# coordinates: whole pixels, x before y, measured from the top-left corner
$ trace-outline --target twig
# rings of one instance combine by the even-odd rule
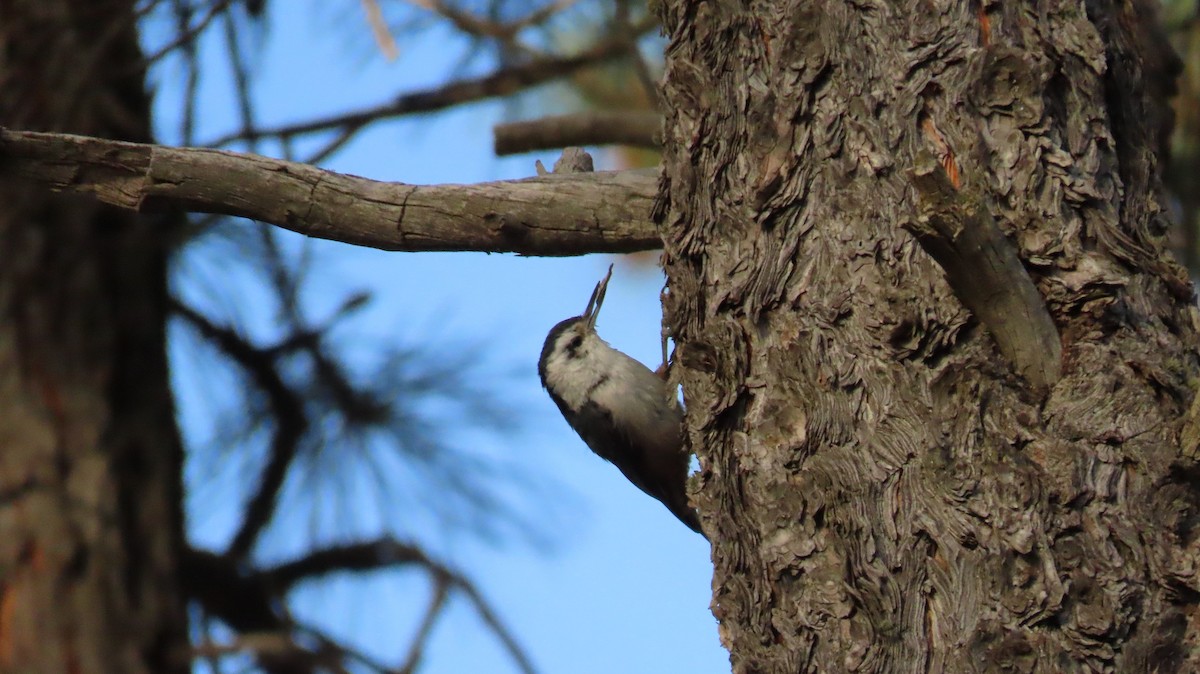
[[[229,7],[233,0],[219,0],[211,5],[203,17],[193,25],[189,26],[190,20],[179,25],[179,32],[173,40],[142,60],[147,66],[155,63],[176,49],[188,45],[194,45],[194,39],[201,33],[220,15]],[[190,12],[190,7],[186,9]]]
[[[482,38],[491,38],[524,51],[528,50],[515,42],[516,35],[526,28],[544,23],[555,15],[574,4],[577,0],[557,0],[532,11],[523,17],[506,22],[483,18],[452,6],[442,0],[408,0],[411,4],[436,14],[451,22],[458,30],[466,34]]]
[[[443,582],[462,592],[474,606],[480,617],[496,636],[522,673],[533,674],[537,672],[524,651],[471,581],[430,558],[420,548],[385,537],[378,540],[319,549],[301,558],[260,572],[265,583],[278,590],[286,590],[305,580],[341,571],[364,571],[406,564],[417,564],[426,568],[438,582]]]
[[[238,107],[239,119],[244,133],[251,133],[256,127],[254,119],[254,107],[251,101],[250,86],[250,72],[244,61],[236,19],[232,13],[226,13],[223,17],[224,31],[230,66],[233,76]],[[255,142],[251,140],[251,147]]]
[[[442,17],[447,20],[460,32],[479,37],[487,37],[506,41],[512,39],[512,32],[505,23],[484,19],[465,11],[460,10],[440,0],[407,0],[413,5]]]
[[[626,36],[628,53],[632,63],[634,71],[653,110],[661,110],[658,85],[651,74],[648,66],[638,46],[638,36],[630,19],[631,11],[630,0],[616,0],[615,22],[617,31]]]
[[[185,144],[190,144],[194,142],[199,86],[199,57],[198,50],[195,40],[189,39],[182,43],[184,57],[185,77],[183,112],[180,122],[180,137]],[[176,8],[176,20],[181,34],[186,33],[191,17],[191,8],[185,5]],[[215,18],[219,13],[213,12],[207,19]]]
[[[474,606],[480,617],[496,636],[520,670],[526,674],[535,674],[536,670],[527,655],[474,585],[466,578],[428,557],[420,548],[385,537],[374,541],[336,546],[314,551],[299,559],[263,571],[258,574],[268,586],[279,591],[285,591],[300,582],[332,573],[344,571],[360,571],[387,568],[405,564],[418,564],[427,570],[436,581],[461,591]]]
[[[323,651],[335,653],[338,661],[347,660],[353,660],[381,674],[394,674],[395,670],[389,667],[360,651],[346,646],[338,642],[324,632],[311,625],[293,621],[297,631],[303,633],[319,642],[320,646]]]
[[[362,0],[365,14],[373,35],[385,58],[390,61],[394,61],[399,54],[395,40],[388,27],[377,0]]]
[[[559,0],[549,3],[538,9],[534,10],[522,18],[510,22],[506,25],[515,33],[528,27],[541,24],[547,21],[556,14],[566,10],[576,3],[578,0]]]
[[[264,655],[280,655],[293,653],[299,648],[286,632],[250,632],[241,634],[229,641],[223,642],[205,641],[191,646],[192,657],[208,659],[243,653],[259,656]]]
[[[442,573],[449,573],[436,564],[417,546],[400,542],[389,537],[372,541],[327,547],[313,551],[295,560],[277,565],[259,573],[266,583],[277,592],[286,592],[299,583],[336,572],[369,570],[413,564]]]
[[[400,674],[413,674],[421,662],[427,641],[438,616],[444,607],[449,595],[450,584],[447,579],[438,577],[435,581],[434,590],[420,625],[412,640],[409,652],[399,670]]]
[[[481,618],[492,630],[513,659],[521,671],[525,674],[536,674],[536,670],[526,654],[486,601],[474,586],[460,578],[456,584],[474,605]]]
[[[273,517],[278,498],[289,468],[298,452],[300,442],[308,427],[308,420],[301,397],[288,386],[279,373],[275,362],[268,352],[257,348],[231,328],[217,325],[188,306],[173,300],[171,310],[193,326],[200,335],[212,343],[246,371],[254,383],[266,396],[271,409],[271,418],[274,426],[268,460],[259,477],[256,490],[246,505],[241,523],[229,546],[227,554],[233,559],[243,559],[249,554],[262,531]]]
[[[260,156],[205,149],[163,147],[62,134],[0,131],[0,177],[35,181],[48,189],[92,194],[105,203],[138,211],[170,208],[240,216],[284,227],[302,234],[388,250],[515,252],[528,255],[573,255],[598,252],[630,252],[660,248],[661,240],[649,214],[658,188],[655,170],[603,172],[464,185],[417,186],[379,182]]]

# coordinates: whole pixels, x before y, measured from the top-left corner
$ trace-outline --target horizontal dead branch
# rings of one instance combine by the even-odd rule
[[[993,337],[1000,351],[1030,383],[1039,388],[1053,385],[1061,376],[1061,343],[1057,329],[1041,296],[1014,249],[996,223],[986,205],[956,189],[942,166],[936,159],[930,157],[910,172],[910,178],[921,199],[921,215],[904,224],[921,246],[943,269],[950,287],[967,308],[971,310]]]
[[[388,250],[513,252],[526,255],[555,256],[651,250],[662,245],[649,213],[658,187],[654,170],[569,174],[465,185],[421,186],[381,182],[319,169],[305,164],[219,150],[166,147],[60,134],[0,130],[0,175],[33,181],[53,190],[87,193],[113,206],[139,211],[174,209],[239,216],[273,224],[309,236]]]
[[[535,120],[516,122],[497,125],[494,129],[494,148],[497,155],[502,156],[540,150],[555,149],[572,146],[619,144],[654,150],[660,146],[661,114],[654,112],[589,112],[585,113],[547,117]]]

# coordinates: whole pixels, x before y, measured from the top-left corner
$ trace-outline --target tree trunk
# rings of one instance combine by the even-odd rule
[[[189,672],[184,611],[176,570],[182,538],[180,450],[168,384],[165,344],[167,244],[162,226],[79,197],[56,195],[9,182],[0,189],[0,494],[0,672],[89,673]],[[148,141],[149,117],[132,0],[0,0],[0,125]]]
[[[736,672],[1199,671],[1200,467],[1196,462],[1197,315],[1184,271],[1164,253],[1166,223],[1156,156],[1173,62],[1145,4],[1117,2],[759,3],[667,1],[666,152],[661,204],[670,290],[665,309],[676,340],[691,443],[702,461],[697,502],[714,545],[714,611]],[[1009,267],[973,264],[983,247],[949,245],[975,231]]]

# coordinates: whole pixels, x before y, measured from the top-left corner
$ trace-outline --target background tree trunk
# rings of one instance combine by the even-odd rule
[[[176,570],[182,537],[180,447],[174,423],[165,356],[167,234],[170,228],[75,197],[43,193],[24,184],[0,184],[0,473],[0,671],[118,673],[190,671],[184,616]],[[132,0],[0,0],[0,124],[16,128],[62,131],[139,141],[149,140],[148,108]]]
[[[1198,469],[1186,435],[1197,377],[1197,315],[1184,271],[1166,255],[1157,151],[1173,62],[1145,4],[1116,2],[888,3],[667,2],[666,153],[662,193],[670,296],[665,307],[676,337],[692,444],[702,462],[698,502],[714,545],[714,610],[737,672],[1194,671],[1200,666],[1197,567]],[[1034,387],[1000,351],[991,335],[1025,318],[1011,315],[988,326],[958,300],[943,271],[909,233],[923,213],[911,170],[936,157],[956,198],[990,211],[1043,297],[1062,339],[1061,377]]]

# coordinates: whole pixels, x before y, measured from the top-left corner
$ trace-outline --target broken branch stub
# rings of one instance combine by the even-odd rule
[[[941,165],[931,157],[909,170],[910,180],[918,192],[921,209],[919,216],[903,225],[943,270],[953,292],[989,331],[1003,355],[1027,381],[1040,389],[1052,386],[1061,376],[1061,342],[1057,329],[1041,296],[1017,254],[982,201],[954,188]]]

